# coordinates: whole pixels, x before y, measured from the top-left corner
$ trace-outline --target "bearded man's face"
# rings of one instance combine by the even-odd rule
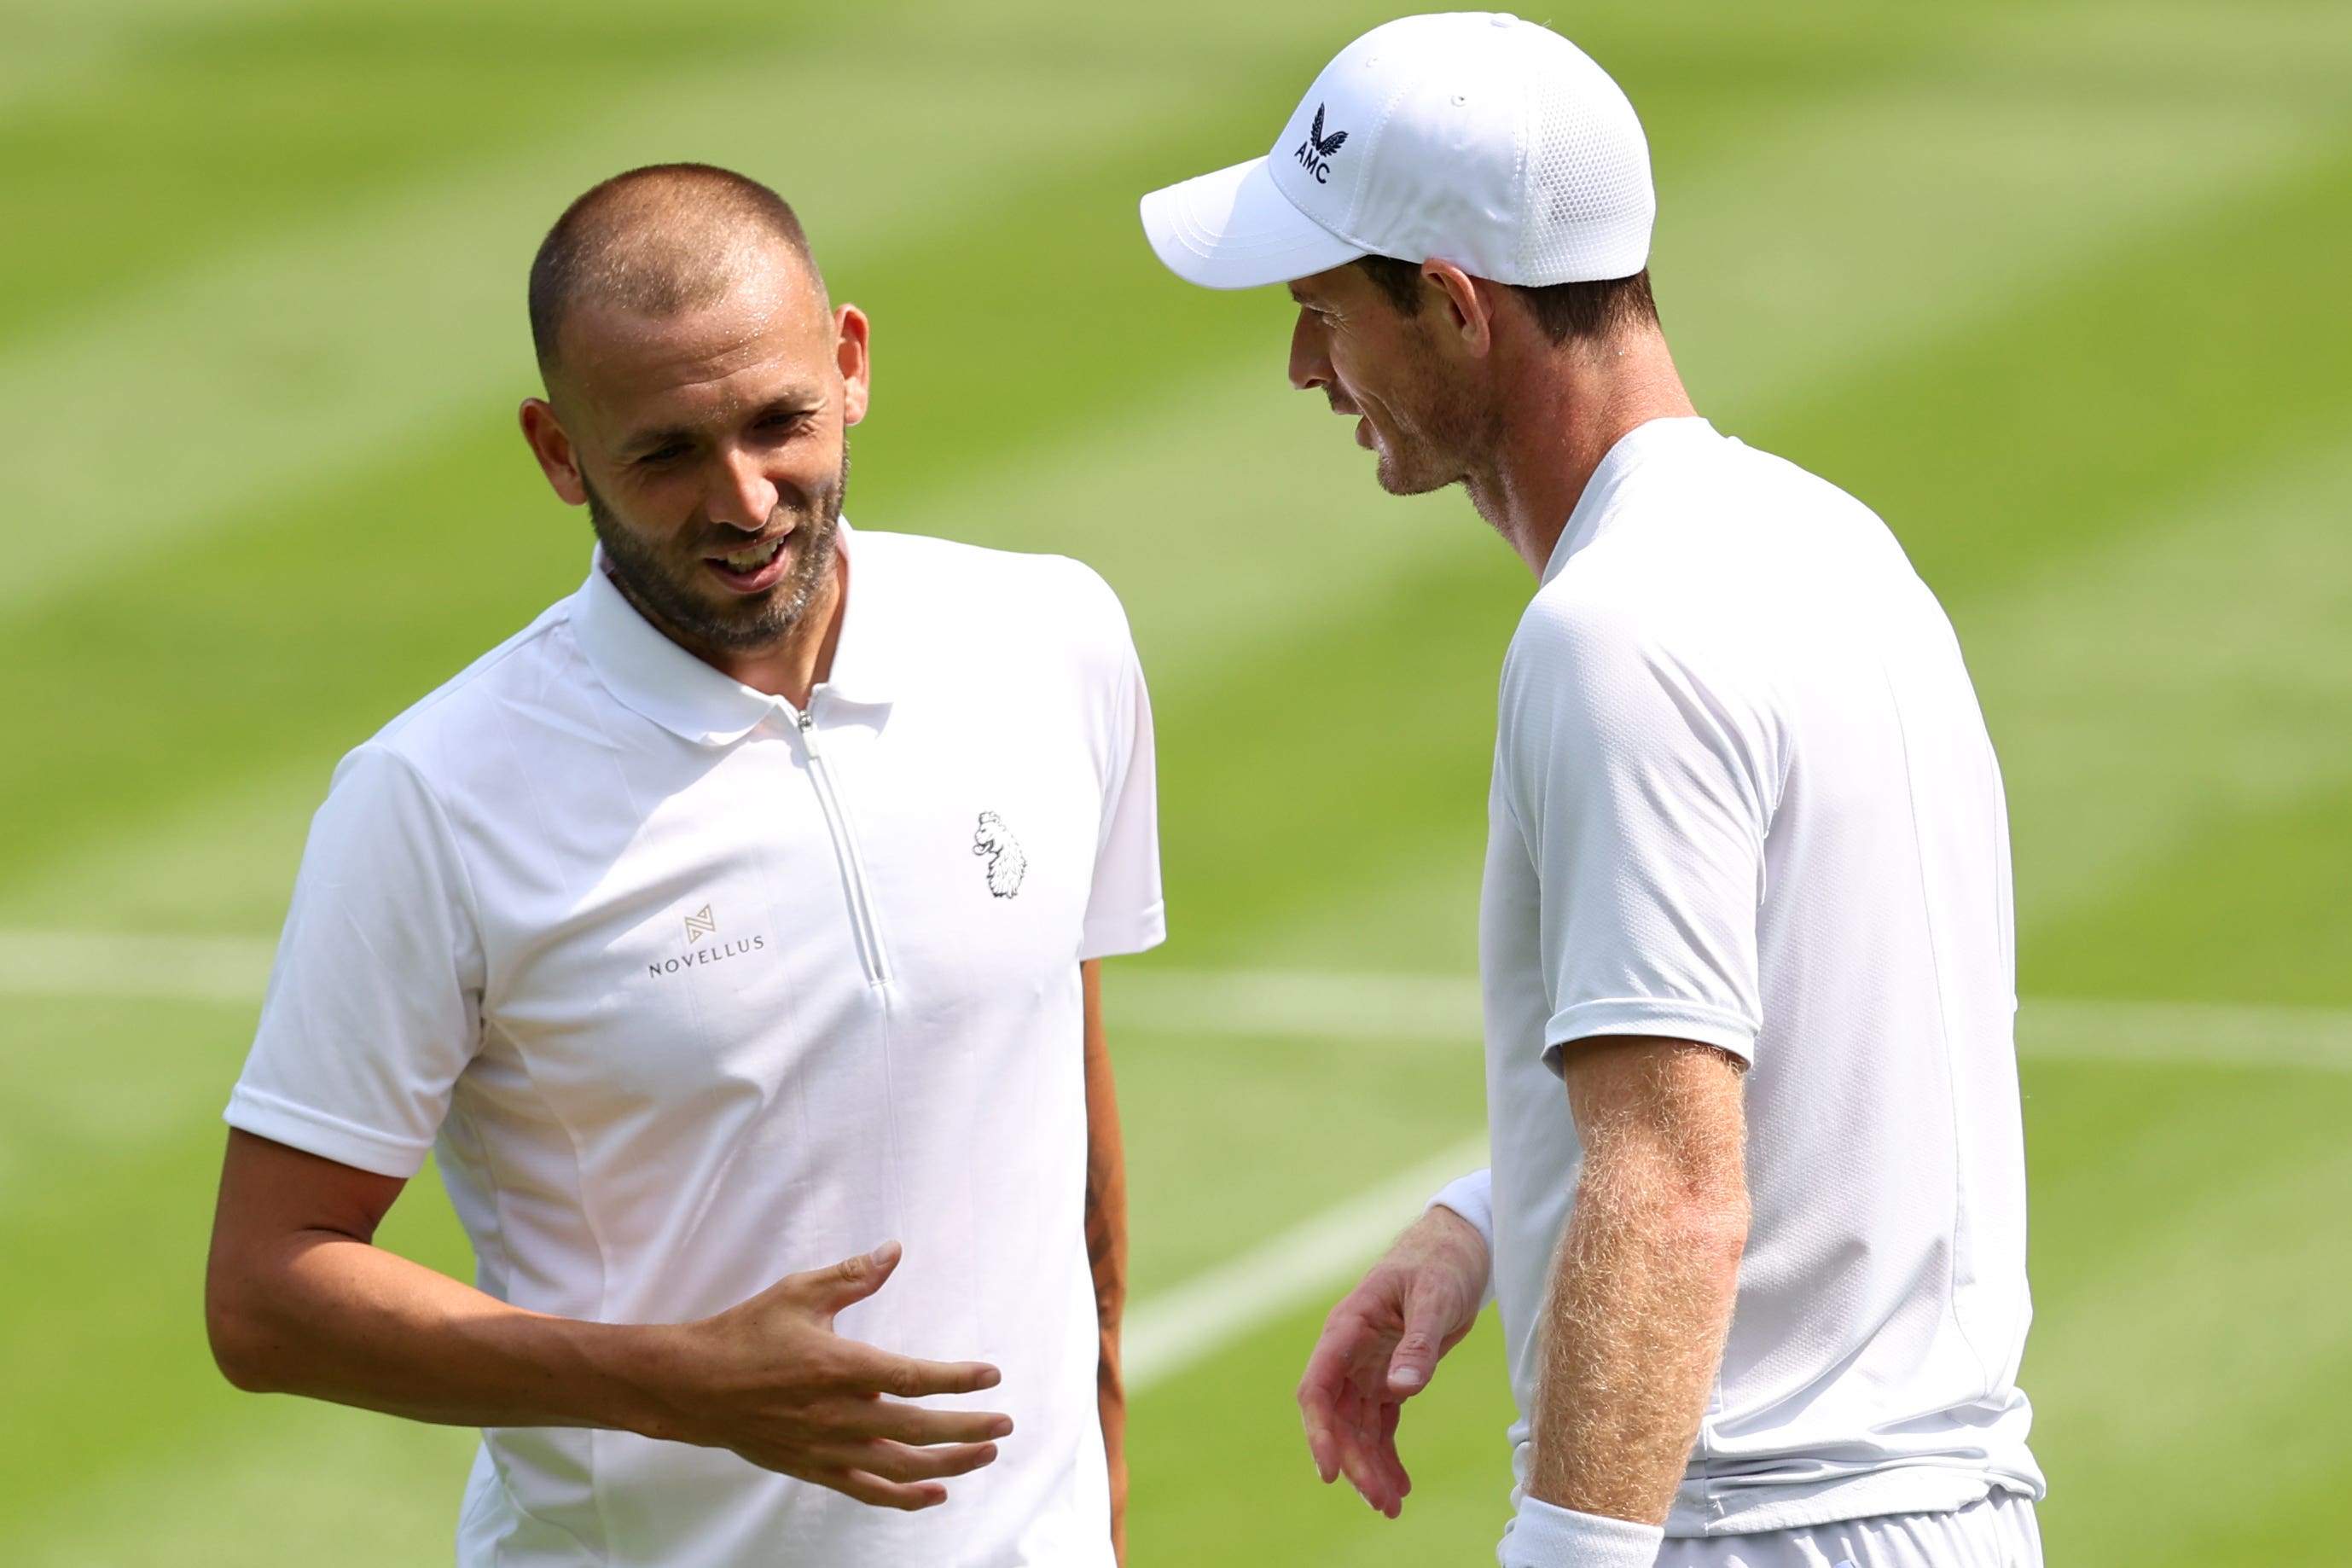
[[[834,310],[812,266],[783,247],[751,259],[708,302],[656,315],[591,296],[563,319],[561,354],[538,425],[561,426],[533,444],[569,445],[577,499],[585,500],[613,581],[643,614],[683,647],[722,667],[783,645],[830,598],[848,468],[847,426],[864,416],[866,392],[866,321],[854,306]]]

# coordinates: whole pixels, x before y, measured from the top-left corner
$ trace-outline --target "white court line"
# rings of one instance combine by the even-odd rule
[[[1371,1038],[1475,1045],[1480,1037],[1478,982],[1463,976],[1267,971],[1195,972],[1141,969],[1115,972],[1107,989],[1112,1014],[1122,1026],[1167,1033],[1349,1040]],[[2019,1016],[2019,1050],[2026,1058],[2132,1064],[2294,1068],[2352,1073],[2352,1009],[2188,1002],[2041,999],[2026,1000]],[[264,939],[0,929],[0,995],[142,999],[249,1005],[260,998],[275,946]]]
[[[1128,1314],[1122,1335],[1124,1369],[1129,1388],[1139,1392],[1180,1373],[1268,1322],[1309,1305],[1327,1305],[1420,1214],[1430,1197],[1453,1179],[1487,1163],[1487,1141],[1483,1132],[1174,1287],[1137,1303]]]
[[[121,998],[246,1005],[258,1001],[267,984],[275,943],[247,937],[200,937],[0,929],[0,995],[66,998]]]
[[[1122,1024],[1165,1033],[1314,1038],[1454,1041],[1475,1047],[1481,1040],[1479,989],[1474,978],[1433,975],[1144,970],[1114,975],[1106,990]],[[2036,998],[2021,1004],[2018,1024],[2019,1053],[2027,1059],[2132,1064],[2292,1068],[2352,1073],[2352,1010],[2237,1004]]]
[[[1334,1299],[1447,1181],[1486,1162],[1482,1133],[1130,1309],[1125,1333],[1128,1383],[1138,1393],[1166,1381],[1288,1312]],[[1124,1026],[1159,1033],[1353,1040],[1374,1038],[1452,1043],[1475,1057],[1480,1037],[1478,983],[1456,976],[1257,972],[1192,973],[1149,969],[1116,973],[1108,989],[1112,1014]],[[2287,1068],[2352,1073],[2352,1010],[2205,1004],[2032,1000],[2020,1010],[2020,1053],[2032,1059],[2105,1063]],[[262,940],[0,930],[0,995],[154,999],[253,1005],[266,984],[273,946]]]

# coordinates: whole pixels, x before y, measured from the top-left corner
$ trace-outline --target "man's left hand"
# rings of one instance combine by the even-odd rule
[[[1309,1447],[1321,1478],[1328,1485],[1343,1472],[1370,1505],[1390,1518],[1397,1517],[1412,1484],[1394,1445],[1402,1402],[1427,1386],[1438,1361],[1469,1331],[1479,1310],[1490,1265],[1486,1244],[1475,1226],[1444,1206],[1429,1209],[1331,1311],[1297,1392]]]

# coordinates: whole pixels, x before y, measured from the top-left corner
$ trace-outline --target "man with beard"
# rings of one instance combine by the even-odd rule
[[[625,174],[583,195],[551,229],[532,268],[530,312],[547,395],[522,405],[522,430],[556,494],[590,510],[600,548],[584,585],[345,758],[314,824],[254,1047],[235,1094],[206,1291],[212,1345],[233,1383],[485,1430],[457,1530],[463,1564],[1112,1564],[1123,1479],[1117,1339],[1126,1245],[1117,1121],[1097,1006],[1097,960],[1161,940],[1150,710],[1121,610],[1101,580],[1078,564],[847,527],[845,429],[866,413],[868,322],[855,306],[834,307],[791,207],[755,182],[701,165]],[[474,1247],[478,1289],[373,1246],[377,1224],[431,1150]]]
[[[1286,283],[1298,307],[1288,371],[1352,423],[1392,493],[1460,485],[1539,581],[1504,660],[1480,930],[1492,1167],[1450,1188],[1330,1315],[1298,1392],[1314,1460],[1393,1516],[1409,1486],[1395,1440],[1400,1415],[1494,1292],[1508,1344],[1517,1512],[1500,1547],[1506,1568],[2029,1568],[2039,1562],[2029,1405],[2015,1382],[2029,1318],[2007,828],[1998,769],[1950,625],[1883,522],[1832,485],[1717,433],[1693,411],[1659,326],[1646,268],[1654,205],[1644,132],[1618,85],[1564,37],[1505,14],[1404,17],[1357,39],[1315,81],[1269,155],[1146,196],[1143,224],[1162,261],[1191,281],[1226,288]]]

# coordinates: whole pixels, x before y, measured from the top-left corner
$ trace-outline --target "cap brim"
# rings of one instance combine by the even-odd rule
[[[1146,235],[1163,265],[1190,282],[1214,289],[1244,289],[1287,281],[1332,268],[1366,254],[1363,248],[1336,236],[1304,215],[1276,186],[1263,157],[1150,193],[1141,199],[1139,212]]]

